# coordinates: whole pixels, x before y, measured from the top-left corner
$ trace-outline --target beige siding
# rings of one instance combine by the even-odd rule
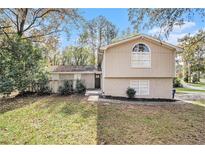
[[[59,80],[59,74],[51,74],[50,78],[52,79],[50,80]]]
[[[52,91],[52,92],[57,93],[58,92],[58,88],[60,85],[58,84],[60,84],[58,80],[50,80],[49,85]]]
[[[141,80],[139,79],[145,80],[149,80],[149,95],[139,96],[135,96],[138,98],[162,98],[171,99],[172,97],[172,78],[108,78],[104,79],[104,93],[105,95],[118,96],[127,97],[126,92],[127,89],[130,85],[130,80]]]
[[[95,87],[94,83],[95,85],[95,78],[94,74],[82,74],[81,76],[81,80],[83,80],[85,84],[87,89],[94,89]]]
[[[59,86],[62,86],[65,79],[66,80],[74,80],[74,74],[63,74],[53,73],[52,75],[51,73],[50,87],[51,87],[53,92],[55,93],[59,92],[58,91]],[[85,84],[87,89],[93,89],[95,85],[95,80],[94,82],[95,78],[94,73],[84,74],[83,72],[81,75],[81,80],[83,80]]]
[[[74,78],[74,74],[59,74],[59,80],[73,80]]]
[[[142,40],[137,40],[133,41],[122,44],[109,48],[105,51],[104,59],[105,61],[104,72],[104,76],[107,77],[174,77],[175,75],[175,52],[157,43],[157,44],[144,39]],[[133,46],[137,43],[144,43],[148,45],[151,50],[151,68],[135,68],[131,67],[131,54]]]

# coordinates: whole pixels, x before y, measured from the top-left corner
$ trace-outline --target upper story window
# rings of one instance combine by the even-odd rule
[[[151,66],[151,52],[148,46],[142,43],[138,43],[140,44],[137,44],[133,47],[131,57],[131,65],[132,67],[143,68],[150,68]]]

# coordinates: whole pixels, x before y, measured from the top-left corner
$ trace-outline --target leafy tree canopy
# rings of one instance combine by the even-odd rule
[[[94,65],[95,61],[94,60],[93,54],[92,56],[91,51],[89,48],[77,46],[71,46],[66,48],[62,55],[62,64],[65,65],[78,65],[76,66],[85,65]]]
[[[201,9],[183,8],[153,8],[155,9],[149,8],[141,8],[139,9],[128,9],[128,12],[129,20],[134,27],[134,28],[139,30],[144,28],[149,29],[154,28],[152,27],[156,26],[161,28],[161,31],[159,35],[164,34],[167,38],[169,34],[172,31],[174,26],[179,25],[179,26],[184,24],[187,21],[192,21],[196,15],[199,15],[201,17],[201,21],[204,21],[205,9]]]
[[[190,69],[190,75],[194,74],[192,73],[196,73],[198,74],[197,77],[199,82],[200,77],[200,73],[204,73],[205,71],[205,38],[201,37],[205,35],[205,32],[203,31],[199,31],[196,35],[192,36],[189,34],[187,35],[183,38],[179,40],[180,42],[180,46],[182,46],[183,47],[182,58],[185,65],[186,72],[188,72],[188,69]],[[188,75],[187,78],[189,78]],[[188,80],[189,82],[189,79]]]
[[[3,38],[3,42],[5,42],[1,44],[0,57],[0,93],[11,92],[14,90],[19,90],[17,91],[22,92],[24,91],[35,81],[36,77],[40,71],[42,71],[43,60],[40,48],[38,46],[34,46],[29,40],[25,40],[18,37],[19,36],[14,37],[15,36],[11,37],[10,38],[9,42],[7,38]]]

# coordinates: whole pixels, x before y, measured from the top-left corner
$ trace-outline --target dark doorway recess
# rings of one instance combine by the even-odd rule
[[[98,89],[100,88],[100,78],[101,78],[100,74],[95,74],[95,88]]]

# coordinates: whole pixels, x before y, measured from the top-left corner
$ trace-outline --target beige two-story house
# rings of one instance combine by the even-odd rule
[[[137,35],[132,37],[116,42],[101,48],[103,54],[102,71],[102,91],[105,96],[114,96],[127,97],[126,92],[128,87],[134,88],[136,92],[135,97],[138,98],[155,98],[172,99],[173,81],[174,76],[175,78],[175,58],[176,52],[178,48],[175,46],[146,35]]]

